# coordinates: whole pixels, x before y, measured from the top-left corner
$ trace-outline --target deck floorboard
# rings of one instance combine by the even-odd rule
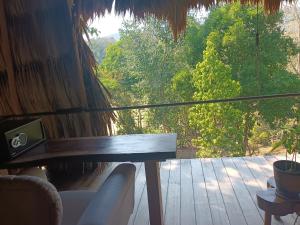
[[[259,210],[251,196],[251,194],[247,188],[242,176],[241,177],[240,172],[236,167],[234,163],[231,158],[223,158],[222,161],[224,165],[225,169],[235,193],[241,208],[241,210],[248,225],[255,224],[260,225],[258,224],[263,224],[263,221],[261,216],[259,212]]]
[[[256,192],[260,190],[266,189],[266,181],[273,174],[272,163],[276,160],[284,158],[283,156],[261,156],[257,157],[222,158],[216,159],[178,159],[160,163],[162,192],[162,196],[165,225],[262,225],[264,213],[258,207],[256,201]],[[149,225],[149,220],[144,165],[137,164],[135,199],[135,208],[128,225]],[[272,225],[293,225],[296,215],[283,216],[281,221],[272,220]],[[300,225],[300,219],[296,224]]]
[[[225,168],[221,159],[213,159],[212,162],[216,176],[224,202],[227,214],[231,225],[247,225],[246,220],[238,199],[237,198],[236,194],[233,188],[230,180],[228,176]]]
[[[196,218],[196,224],[199,225],[213,225],[211,211],[210,205],[209,203],[207,190],[202,167],[201,160],[197,159],[193,159],[195,160],[191,160],[192,172],[193,185],[194,193],[195,208]]]
[[[183,159],[181,161],[181,184],[180,190],[181,196],[180,200],[181,204],[180,211],[181,217],[180,215],[181,224],[189,225],[193,225],[196,224],[195,206],[194,195],[193,182],[192,175],[191,160]]]
[[[181,166],[181,161],[179,160],[172,160],[171,162],[170,171],[170,175],[168,192],[165,209],[165,224],[178,225],[180,225],[180,190],[181,182],[180,178]]]

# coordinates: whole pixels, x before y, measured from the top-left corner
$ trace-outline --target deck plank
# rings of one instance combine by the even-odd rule
[[[128,223],[128,225],[133,225],[136,218],[139,207],[142,200],[142,195],[146,185],[145,172],[143,163],[141,163],[141,164],[138,171],[137,169],[136,175],[135,190],[135,206],[132,214]]]
[[[277,159],[275,156],[271,155],[267,155],[263,157],[268,161],[268,163],[272,165],[274,161],[275,162]]]
[[[260,166],[256,164],[255,163],[248,160],[251,157],[244,157],[242,158],[232,158],[233,161],[235,165],[239,171],[241,176],[242,177],[247,188],[253,201],[258,209],[260,214],[263,219],[264,217],[264,211],[260,210],[257,205],[256,192],[262,190],[266,189],[266,183],[263,183],[263,181],[266,182],[266,177],[265,179],[263,175],[259,174],[263,172],[260,170],[255,169],[255,168]],[[280,225],[284,224],[274,219],[273,218],[272,224],[275,225]],[[254,170],[250,169],[254,168]]]
[[[222,160],[225,169],[235,193],[241,208],[244,216],[248,225],[255,224],[260,225],[258,224],[263,224],[263,221],[258,209],[253,201],[249,192],[246,187],[246,185],[244,182],[240,173],[233,162],[231,158],[223,158]]]
[[[247,166],[255,178],[257,182],[262,190],[267,188],[267,183],[268,175],[267,177],[264,173],[268,172],[264,170],[263,166],[258,165],[256,161],[255,163],[252,159],[252,157],[243,157],[242,159],[244,160]]]
[[[181,184],[180,179],[180,160],[171,160],[169,185],[166,203],[165,220],[165,224],[176,225],[180,225],[180,188]]]
[[[161,162],[160,165],[161,184],[162,197],[163,211],[163,215],[165,216],[166,207],[166,203],[167,199],[169,185],[170,171],[171,161],[167,161],[165,162]]]
[[[248,167],[246,163],[243,159],[244,158],[232,158],[232,161],[239,172],[240,175],[243,180],[244,183],[247,190],[251,197],[252,201],[255,205],[257,209],[258,209],[262,219],[263,217],[264,219],[264,215],[263,211],[258,208],[257,203],[256,196],[256,192],[262,190],[262,188],[258,182],[256,178]]]
[[[136,216],[134,220],[134,225],[149,225],[150,220],[149,219],[148,201],[146,185],[144,185],[144,188],[143,188],[141,200],[137,210]]]
[[[273,174],[272,163],[282,157],[275,156],[267,156],[263,157],[251,157],[211,159],[172,160],[160,163],[163,208],[164,210],[165,225],[262,225],[263,221],[264,213],[258,208],[256,200],[256,192],[266,188],[266,179]],[[128,225],[149,225],[149,220],[147,196],[145,173],[143,164],[136,164],[137,168],[136,176],[135,207]],[[283,217],[281,221],[272,220],[272,225],[292,225],[295,219],[295,215]],[[300,225],[300,219],[297,224]]]
[[[194,196],[195,207],[196,219],[196,224],[199,225],[213,225],[211,211],[205,184],[201,161],[198,159],[193,159],[192,161],[191,159],[192,175],[193,182]]]
[[[267,181],[268,178],[273,176],[273,168],[271,164],[262,156],[257,156],[255,157],[249,157],[249,161],[250,160],[255,163],[256,167],[259,167],[262,171],[262,173],[261,173]],[[266,183],[265,184],[266,186]]]
[[[230,223],[226,211],[224,203],[219,187],[216,176],[215,175],[212,163],[211,164],[211,159],[201,159],[203,170],[207,191],[210,206],[212,215],[213,224],[216,225],[230,225]]]
[[[219,158],[211,160],[217,180],[219,184],[220,189],[222,196],[226,209],[227,214],[231,225],[245,225],[247,224],[243,213],[232,186],[229,178],[224,167],[222,160]]]
[[[267,179],[272,176],[273,176],[273,171],[271,165],[261,156],[257,156],[259,157],[243,157],[243,158],[246,162],[247,165],[256,179],[259,181],[260,186],[263,190],[267,189]],[[289,216],[284,216],[286,217],[281,217],[282,221],[278,221],[274,219],[272,221],[273,224],[281,224],[292,225],[294,220],[294,219]]]
[[[181,197],[180,215],[181,224],[188,225],[195,225],[196,223],[195,209],[194,194],[192,179],[192,175],[191,164],[189,159],[181,159],[181,174],[180,172],[181,178],[181,191],[180,189]]]

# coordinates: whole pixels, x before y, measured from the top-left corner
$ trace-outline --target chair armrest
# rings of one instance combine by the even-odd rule
[[[132,164],[124,163],[116,167],[106,180],[99,190],[94,196],[93,199],[85,210],[80,219],[78,225],[127,225],[129,218],[133,211],[134,203],[135,170],[135,166]]]

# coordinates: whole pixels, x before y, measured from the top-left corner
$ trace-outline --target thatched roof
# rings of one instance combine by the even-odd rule
[[[88,20],[98,15],[103,15],[106,10],[112,11],[113,0],[0,0],[0,115],[22,114],[48,111],[53,112],[64,109],[81,107],[102,108],[110,107],[108,95],[104,87],[100,84],[95,75],[95,67],[96,63],[92,53],[83,39],[82,34],[85,30]],[[158,18],[168,20],[174,33],[175,37],[185,29],[187,11],[192,8],[209,7],[215,5],[217,0],[115,0],[115,11],[119,14],[124,14],[128,11],[138,19],[142,19],[148,15],[153,15]],[[43,118],[48,132],[49,137],[85,136],[90,135],[105,135],[109,133],[114,114],[110,113],[85,113],[68,115],[50,116]],[[278,10],[282,0],[259,0],[268,12]],[[244,3],[254,3],[258,0],[240,0]],[[224,0],[229,3],[234,0]]]
[[[53,112],[68,108],[91,107],[105,108],[110,107],[107,93],[97,79],[94,73],[95,61],[92,53],[83,39],[82,34],[82,22],[72,10],[72,5],[66,0],[0,0],[0,115],[25,114],[39,112]],[[111,113],[86,113],[68,115],[50,116],[43,118],[49,138],[77,136],[107,135],[111,127],[111,121],[115,116]]]
[[[117,14],[124,14],[128,12],[138,19],[142,19],[148,15],[152,15],[160,19],[163,19],[168,21],[175,37],[179,34],[184,30],[186,26],[187,12],[191,9],[208,8],[217,4],[220,2],[231,3],[229,2],[234,2],[237,0],[166,0],[115,0],[115,10]],[[110,13],[114,0],[70,0],[74,2],[74,6],[77,10],[81,14],[84,21],[86,21],[96,16],[103,15],[107,9]],[[282,2],[290,2],[293,0],[240,0],[241,3],[246,4],[255,4],[259,3],[259,4],[263,5],[266,12],[273,12],[278,10]]]

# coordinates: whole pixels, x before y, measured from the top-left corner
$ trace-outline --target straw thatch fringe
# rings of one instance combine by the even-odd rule
[[[111,12],[114,0],[83,0],[85,1],[79,0],[75,0],[74,3],[74,10],[81,15],[82,15],[84,21],[86,21],[96,16],[100,16],[105,14],[106,11]]]
[[[7,17],[7,22],[9,30],[9,34],[11,34],[10,39],[12,43],[12,47],[15,61],[17,65],[25,65],[29,63],[53,58],[57,58],[61,56],[69,53],[72,48],[72,24],[68,14],[66,13],[68,10],[67,6],[63,7],[58,5],[57,8],[50,8],[49,10],[40,12],[38,11],[32,14],[21,14],[13,16],[9,14]]]
[[[6,72],[0,71],[0,94],[1,98],[0,99],[0,108],[1,112],[3,112],[7,114],[12,113],[12,107],[11,107],[9,99],[10,99],[9,93],[8,82],[8,78]]]
[[[6,26],[9,39],[9,43],[5,43],[10,49],[13,66],[13,74],[7,74],[7,70],[2,45],[0,49],[0,115],[13,114],[11,102],[10,87],[8,81],[9,75],[14,77],[16,89],[16,95],[20,103],[22,114],[45,111],[57,111],[63,109],[81,107],[110,107],[108,94],[95,76],[95,61],[92,53],[82,38],[83,26],[83,20],[75,14],[75,10],[68,5],[69,1],[65,0],[15,0],[5,1],[1,0],[4,6],[5,21],[1,21],[0,34],[1,40],[1,27]],[[70,115],[50,116],[42,118],[49,138],[54,138],[99,135],[108,135],[111,131],[111,123],[114,118],[114,113],[82,113]]]
[[[48,0],[34,0],[36,1],[31,0],[27,1],[21,0],[13,0],[8,4],[6,4],[7,11],[11,14],[9,15],[15,16],[27,14],[28,15],[36,13],[36,12],[47,11],[52,8],[58,8],[59,4],[59,0],[52,0],[54,1]]]
[[[4,55],[1,48],[0,49],[0,71],[4,71],[6,68],[4,59]],[[0,33],[0,40],[2,40],[1,35],[1,30]]]
[[[89,74],[89,76],[85,76],[84,79],[86,90],[88,102],[88,106],[91,108],[107,108],[111,107],[109,99],[110,95],[103,85],[99,81],[94,75],[96,68],[96,61],[91,50],[89,48],[82,36],[78,37],[79,41],[80,57],[82,62],[83,74]],[[107,124],[106,121],[114,121],[115,119],[114,114],[106,112],[107,113],[91,113],[92,121],[100,121],[101,124],[108,129],[111,134],[113,128]],[[98,129],[101,127],[95,126],[92,129],[97,133],[102,133],[102,129]]]
[[[163,19],[168,21],[173,32],[175,38],[185,29],[186,25],[186,18],[187,12],[191,9],[201,8],[203,7],[208,8],[217,4],[220,2],[231,3],[229,2],[234,2],[237,0],[115,0],[115,10],[117,14],[124,14],[128,12],[133,15],[137,19],[142,19],[148,15],[152,15],[160,19]],[[111,12],[112,8],[113,0],[74,0],[74,7],[77,7],[77,11],[81,13],[82,17],[85,21],[92,19],[96,16],[103,15],[106,10]],[[292,0],[240,0],[241,3],[246,4],[257,4],[257,2],[264,6],[266,12],[273,12],[278,10],[282,2],[291,2]]]

